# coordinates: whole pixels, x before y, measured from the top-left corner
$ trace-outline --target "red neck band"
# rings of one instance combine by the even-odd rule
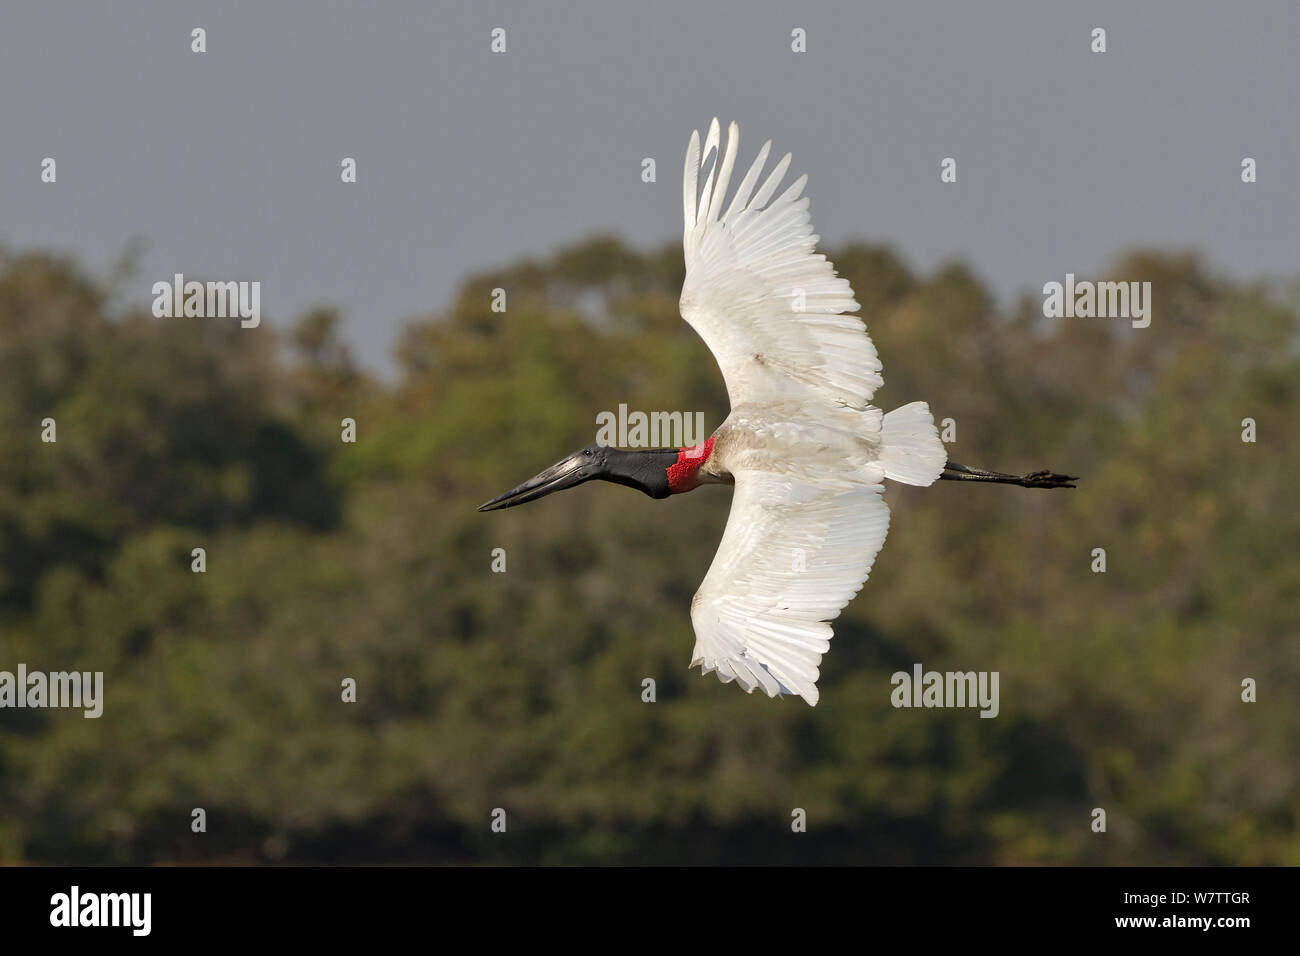
[[[705,441],[692,447],[679,450],[678,461],[667,469],[670,492],[675,494],[689,491],[700,485],[699,470],[712,454],[716,437],[712,436]]]

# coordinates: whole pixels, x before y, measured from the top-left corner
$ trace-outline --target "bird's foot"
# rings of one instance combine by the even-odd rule
[[[1041,470],[1021,476],[1018,483],[1023,487],[1030,488],[1073,488],[1078,487],[1070,482],[1077,481],[1077,476],[1060,475],[1046,470]]]

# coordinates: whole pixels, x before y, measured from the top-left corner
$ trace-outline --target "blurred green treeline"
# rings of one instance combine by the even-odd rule
[[[0,862],[1119,863],[1300,863],[1300,506],[1300,324],[1294,287],[1223,280],[1191,254],[1131,253],[1107,277],[1153,281],[1154,321],[1142,331],[1119,319],[1044,320],[1036,297],[1001,315],[978,278],[960,265],[917,276],[888,249],[851,244],[831,256],[854,286],[885,366],[884,409],[922,398],[957,425],[954,459],[1006,471],[1049,467],[1084,476],[1076,492],[940,484],[931,489],[889,488],[893,528],[869,583],[841,618],[822,670],[820,706],[747,694],[690,670],[690,598],[708,566],[728,511],[729,491],[713,487],[661,503],[601,482],[514,511],[478,515],[474,506],[594,439],[599,410],[703,410],[712,429],[728,410],[713,358],[677,313],[682,254],[675,244],[646,254],[605,237],[468,280],[448,312],[409,325],[395,382],[377,381],[354,366],[329,308],[304,316],[286,332],[240,330],[237,320],[160,319],[115,305],[105,285],[68,260],[44,254],[0,254],[0,667],[105,672],[103,718],[66,710],[0,710]],[[999,670],[1002,714],[891,708],[889,674],[917,662],[933,670]],[[342,418],[357,420],[358,443],[340,442]],[[190,572],[192,548],[206,548],[207,573]],[[358,702],[340,702],[342,678],[357,680]],[[1258,681],[1258,703],[1240,701],[1244,677]],[[808,833],[791,833],[793,808],[807,810]],[[1107,833],[1091,832],[1093,807],[1108,811]],[[657,680],[657,703],[641,702],[642,678]],[[508,810],[505,835],[488,827],[495,807]],[[44,418],[57,420],[57,444],[39,440]],[[490,572],[493,548],[506,549],[507,573]],[[506,313],[490,310],[494,287],[508,290]],[[195,807],[207,810],[207,833],[190,832]],[[1240,440],[1245,417],[1257,421],[1258,442]],[[1107,573],[1090,571],[1096,547],[1106,548]]]

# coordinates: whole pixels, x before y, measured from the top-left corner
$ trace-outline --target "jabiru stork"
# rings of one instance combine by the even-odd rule
[[[716,556],[691,605],[696,642],[690,666],[770,695],[797,694],[811,706],[818,702],[819,664],[832,636],[831,622],[862,587],[887,534],[890,513],[881,495],[884,479],[924,487],[939,479],[1010,484],[1028,488],[1069,488],[1074,477],[1043,471],[1017,476],[971,468],[949,461],[926,402],[913,402],[885,414],[869,402],[882,383],[880,360],[861,318],[848,314],[858,309],[851,286],[816,248],[803,175],[773,199],[792,159],[787,153],[757,189],[772,143],[764,145],[723,211],[738,148],[738,127],[731,123],[724,152],[719,153],[719,123],[713,119],[701,154],[700,132],[693,132],[685,158],[683,244],[687,274],[680,298],[680,314],[700,335],[721,367],[732,410],[708,440],[687,449],[624,450],[597,445],[585,447],[477,509],[485,512],[515,506],[595,478],[627,485],[659,500],[710,483],[735,485],[730,513]]]

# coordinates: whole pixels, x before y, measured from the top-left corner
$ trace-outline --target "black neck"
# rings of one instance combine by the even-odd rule
[[[678,461],[678,449],[623,450],[606,446],[603,450],[604,466],[592,477],[638,489],[653,498],[660,499],[668,497],[671,492],[666,470]]]

